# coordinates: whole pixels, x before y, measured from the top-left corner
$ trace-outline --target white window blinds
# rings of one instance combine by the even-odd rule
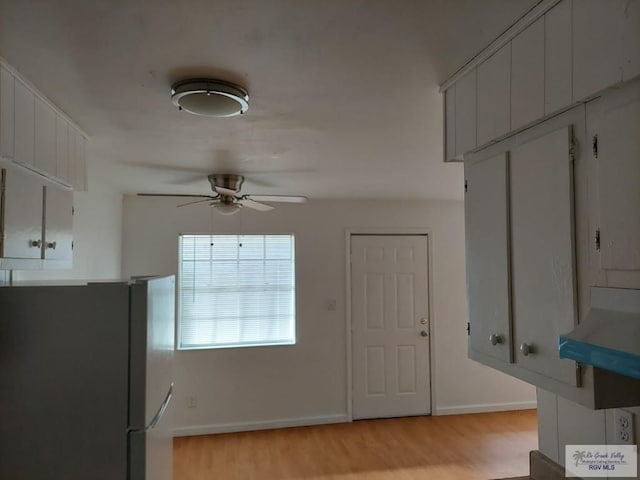
[[[219,348],[245,346],[295,344],[295,287],[294,238],[290,235],[181,235],[180,242],[179,300],[179,349]]]

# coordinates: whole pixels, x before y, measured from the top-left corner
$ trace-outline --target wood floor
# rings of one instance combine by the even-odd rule
[[[293,479],[321,480],[330,479],[351,480],[422,479],[445,480],[490,479],[516,476],[528,474],[528,452],[537,448],[537,423],[535,410],[483,414],[374,420],[342,424],[229,434],[174,438],[174,480],[264,480]]]

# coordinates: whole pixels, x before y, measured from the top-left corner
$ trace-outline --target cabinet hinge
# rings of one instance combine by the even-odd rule
[[[574,162],[575,160],[576,144],[575,139],[572,138],[569,149],[569,158],[571,162]]]
[[[72,240],[71,247],[73,251],[74,248],[74,243]]]
[[[465,193],[468,192],[468,182],[469,181],[465,180],[464,185],[464,191]]]
[[[578,362],[576,362],[576,385],[578,388],[582,387],[582,373],[583,371],[582,364]]]
[[[76,215],[75,214],[75,208],[76,207],[72,206],[72,216]]]
[[[467,322],[466,329],[467,334],[469,337],[470,333],[470,322]]]
[[[601,247],[601,239],[600,228],[596,229],[594,237],[594,242],[596,250],[596,251],[600,251]]]
[[[598,135],[594,135],[592,138],[592,150],[593,156],[596,160],[598,157]]]

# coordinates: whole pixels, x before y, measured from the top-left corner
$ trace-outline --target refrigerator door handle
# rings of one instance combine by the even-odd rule
[[[163,416],[171,400],[172,396],[172,391],[175,384],[171,381],[170,387],[164,400],[161,405],[159,409],[151,420],[148,425],[141,429],[131,430],[129,432],[136,433],[145,433],[155,428],[158,423]]]

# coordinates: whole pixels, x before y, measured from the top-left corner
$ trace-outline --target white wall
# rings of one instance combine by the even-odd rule
[[[123,275],[176,273],[178,233],[293,233],[296,237],[297,259],[297,345],[291,346],[177,352],[175,421],[178,435],[347,420],[345,301],[345,229],[359,227],[427,227],[432,233],[432,264],[433,335],[432,339],[434,412],[445,413],[534,406],[535,390],[530,386],[467,359],[466,312],[464,266],[464,219],[462,202],[377,202],[331,201],[311,202],[306,205],[283,205],[268,214],[246,211],[227,217],[215,213],[205,205],[175,209],[175,201],[124,196]],[[338,311],[327,311],[326,304],[329,299],[337,299]],[[197,396],[197,408],[187,408],[187,396]]]
[[[73,239],[74,243],[73,270],[14,271],[14,281],[63,281],[67,283],[75,281],[120,279],[122,240],[122,194],[100,180],[100,169],[93,169],[90,164],[89,190],[85,192],[74,192],[74,204],[75,214],[73,222]]]

